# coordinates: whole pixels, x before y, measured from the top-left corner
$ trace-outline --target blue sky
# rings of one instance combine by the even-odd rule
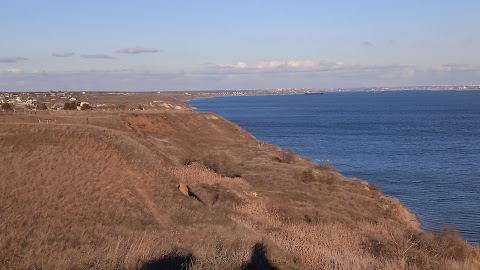
[[[0,0],[0,91],[49,90],[169,90],[221,89],[357,87],[480,83],[480,1],[472,0],[443,1],[417,0],[389,1],[385,0],[355,1],[281,1],[255,0],[237,1],[105,1],[54,1]]]

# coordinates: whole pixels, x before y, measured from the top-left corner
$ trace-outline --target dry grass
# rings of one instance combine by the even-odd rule
[[[294,163],[297,159],[298,157],[292,149],[288,149],[285,151],[281,152],[281,154],[279,160],[280,162],[284,162],[285,163],[290,164]]]
[[[185,269],[250,269],[254,264],[269,269],[480,269],[480,248],[466,243],[454,229],[446,228],[435,234],[422,232],[413,216],[394,199],[386,198],[379,189],[361,180],[346,178],[328,166],[319,165],[273,146],[260,143],[237,126],[211,114],[167,111],[156,113],[118,113],[81,112],[28,115],[0,114],[0,255],[0,269]],[[175,187],[180,180],[186,182],[199,200],[182,195]],[[57,119],[55,124],[37,120]]]

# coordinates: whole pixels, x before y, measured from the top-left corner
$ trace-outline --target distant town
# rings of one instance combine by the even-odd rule
[[[245,90],[222,90],[174,91],[129,92],[83,91],[77,91],[17,92],[0,92],[1,111],[54,110],[58,111],[65,110],[145,110],[154,108],[158,108],[157,103],[168,109],[170,105],[159,102],[165,98],[174,97],[182,101],[199,98],[218,96],[239,96],[272,95],[301,94],[312,92],[337,92],[360,91],[388,91],[411,90],[430,90],[434,91],[455,90],[480,90],[480,85],[443,85],[421,86],[393,87],[353,88],[303,88],[299,89],[289,88]],[[126,97],[133,98],[131,102],[125,102]],[[150,102],[145,103],[147,94]],[[135,97],[140,97],[136,101]]]

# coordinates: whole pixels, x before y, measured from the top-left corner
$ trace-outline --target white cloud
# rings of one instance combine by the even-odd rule
[[[244,62],[236,62],[238,63],[234,66],[237,68],[242,69],[248,68],[248,64],[247,64]]]
[[[285,62],[274,60],[270,61],[263,61],[256,64],[256,68],[259,69],[268,69],[277,68],[285,65]]]
[[[57,57],[69,57],[74,55],[74,53],[73,52],[65,51],[56,51],[58,52],[54,52],[53,51],[52,56]]]
[[[153,48],[146,48],[139,46],[135,46],[137,47],[131,47],[120,49],[115,52],[119,53],[132,54],[151,53],[154,53],[161,52],[161,50]]]
[[[222,64],[214,65],[213,68],[220,70],[229,70],[242,69],[246,69],[248,68],[248,64],[240,61],[234,64]],[[208,63],[208,65],[212,65],[212,63]]]
[[[282,73],[289,72],[307,72],[330,71],[338,70],[343,69],[345,65],[342,61],[332,62],[317,62],[310,60],[293,60],[285,61],[273,60],[268,61],[260,61],[253,65],[250,65],[244,62],[238,62],[235,64],[219,64],[214,66],[214,70],[221,73],[258,73],[269,72],[267,73],[278,72]]]
[[[295,68],[311,68],[316,66],[317,65],[315,62],[308,60],[291,60],[286,64],[290,67]]]
[[[195,72],[196,76],[210,76],[210,78],[223,78],[222,81],[234,81],[229,79],[234,75],[235,81],[244,85],[254,85],[255,80],[259,87],[317,87],[321,85],[325,87],[353,87],[386,86],[427,85],[450,81],[449,84],[471,82],[477,81],[480,74],[480,66],[475,67],[463,65],[444,65],[433,68],[396,64],[354,64],[341,61],[332,61],[292,60],[286,61],[273,60],[269,61],[262,61],[240,69],[237,64],[223,64]]]

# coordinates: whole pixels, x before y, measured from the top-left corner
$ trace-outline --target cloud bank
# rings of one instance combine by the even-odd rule
[[[232,64],[212,64],[207,67],[185,71],[162,71],[127,69],[115,70],[90,70],[71,72],[29,72],[11,68],[0,70],[0,91],[42,91],[68,88],[77,91],[87,90],[128,91],[187,90],[214,89],[249,89],[272,88],[335,88],[397,86],[428,85],[438,85],[442,84],[459,85],[472,83],[479,84],[480,72],[480,66],[456,64],[449,64],[427,67],[422,67],[393,64],[389,65],[355,64],[340,62],[326,62],[306,60],[290,60],[286,61],[270,60],[253,63],[242,61]]]
[[[345,67],[344,63],[340,61],[334,62],[318,62],[310,60],[290,60],[286,61],[274,60],[269,61],[261,61],[251,65],[241,61],[234,64],[224,64],[210,65],[209,69],[213,72],[222,73],[278,73],[301,72],[335,71]]]
[[[155,53],[160,52],[162,51],[154,48],[146,48],[139,46],[135,46],[137,47],[131,47],[120,49],[116,51],[117,53],[132,54],[153,53]]]

